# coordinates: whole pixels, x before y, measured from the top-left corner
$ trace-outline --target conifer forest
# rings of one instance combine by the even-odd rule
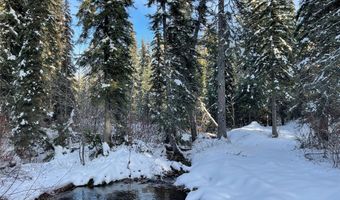
[[[0,0],[0,200],[60,199],[109,200],[274,200],[340,200],[340,0]]]

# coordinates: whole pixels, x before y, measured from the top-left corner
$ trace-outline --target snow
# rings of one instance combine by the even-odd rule
[[[111,86],[110,84],[102,83],[101,88],[107,88]]]
[[[54,116],[54,112],[50,111],[52,112],[47,112],[47,116],[52,117]]]
[[[105,142],[103,144],[103,148],[102,146],[103,150],[103,154],[104,156],[108,156],[110,151],[110,149],[109,145]]]
[[[14,55],[10,55],[8,58],[8,60],[12,60],[12,61],[16,60],[16,56]]]
[[[20,123],[20,125],[24,125],[28,124],[28,121],[27,121],[23,119],[22,119]]]
[[[301,41],[302,45],[304,43],[310,42],[310,39],[308,38],[303,38]]]
[[[181,133],[181,139],[184,141],[191,141],[191,135],[187,133],[183,133],[182,135]]]
[[[10,187],[5,196],[10,200],[33,199],[44,192],[53,190],[71,183],[77,186],[85,185],[92,179],[95,185],[130,178],[147,178],[152,179],[165,174],[173,169],[184,169],[190,171],[177,178],[175,185],[183,185],[192,191],[188,194],[187,200],[226,200],[230,199],[245,200],[259,199],[264,200],[337,200],[340,194],[340,171],[331,167],[328,163],[319,163],[311,162],[305,159],[302,151],[297,148],[296,135],[305,133],[308,127],[298,128],[298,124],[292,122],[285,126],[279,127],[280,138],[271,138],[271,127],[264,127],[254,121],[250,125],[229,131],[228,135],[231,142],[225,139],[212,139],[208,133],[199,135],[192,148],[187,154],[192,159],[192,167],[187,167],[177,162],[170,161],[165,158],[164,149],[160,146],[151,146],[141,141],[136,141],[133,146],[121,146],[110,149],[104,142],[103,147],[106,156],[101,156],[92,160],[89,159],[89,149],[85,149],[85,166],[80,164],[78,151],[71,152],[59,146],[55,147],[55,158],[48,163],[32,163],[22,165],[18,172],[14,172],[10,177],[0,175],[0,196]],[[183,139],[188,139],[186,134]],[[20,176],[16,180],[16,174]]]
[[[22,79],[28,75],[27,73],[22,70],[20,70],[19,73],[19,77]]]
[[[163,175],[172,170],[171,168],[177,169],[181,168],[186,169],[186,167],[179,163],[167,160],[163,154],[163,149],[159,146],[152,149],[152,154],[150,149],[146,152],[139,151],[138,144],[131,147],[125,146],[118,147],[111,150],[107,157],[101,156],[90,161],[88,157],[88,148],[86,151],[85,166],[80,164],[78,151],[71,153],[67,150],[59,146],[55,148],[55,158],[49,162],[45,163],[31,163],[22,165],[19,171],[19,179],[15,180],[15,173],[10,178],[0,175],[0,196],[10,187],[9,191],[7,191],[5,197],[10,200],[33,199],[37,197],[41,194],[47,191],[52,191],[71,183],[77,186],[86,185],[92,178],[95,186],[96,185],[129,178],[145,178],[152,179]]]
[[[303,153],[297,149],[296,135],[305,131],[298,128],[296,123],[291,123],[285,126],[279,128],[280,138],[271,138],[271,127],[264,127],[254,122],[245,127],[233,130],[228,133],[231,143],[224,140],[209,139],[199,138],[191,151],[192,165],[188,173],[184,174],[177,179],[175,185],[183,185],[192,191],[188,194],[187,200],[225,200],[229,199],[246,200],[255,200],[253,199],[270,200],[334,200],[339,199],[340,193],[340,173],[339,169],[335,169],[324,163],[315,163],[308,161],[304,158]]]
[[[335,37],[336,40],[340,40],[340,34]]]
[[[17,15],[15,11],[14,11],[12,7],[10,7],[10,12],[9,12],[14,18],[16,22],[16,23],[20,24],[20,20],[19,20]]]
[[[182,84],[181,80],[177,79],[174,80],[174,81],[176,85],[181,86]]]

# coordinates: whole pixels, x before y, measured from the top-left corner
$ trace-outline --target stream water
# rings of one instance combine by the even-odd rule
[[[85,187],[78,187],[71,191],[69,191],[59,194],[52,199],[57,200],[185,200],[187,194],[182,190],[174,186],[170,183],[143,183],[134,182],[130,183],[115,183],[110,185],[98,187],[91,188]]]

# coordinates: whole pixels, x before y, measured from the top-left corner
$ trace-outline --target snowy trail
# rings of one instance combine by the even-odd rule
[[[230,199],[241,200],[335,200],[340,199],[340,169],[334,169],[327,165],[313,163],[305,159],[300,151],[296,149],[295,135],[297,132],[296,124],[292,123],[286,126],[280,128],[280,137],[275,139],[270,137],[271,132],[270,128],[263,127],[256,123],[250,125],[239,129],[232,130],[229,135],[232,142],[230,145],[225,141],[199,139],[192,151],[192,166],[189,173],[182,175],[177,179],[176,184],[183,185],[192,190],[187,197],[188,200],[226,200]]]

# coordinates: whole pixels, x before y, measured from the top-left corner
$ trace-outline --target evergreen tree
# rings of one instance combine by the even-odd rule
[[[177,125],[177,129],[181,129],[183,130],[187,129],[190,123],[188,119],[191,111],[195,110],[195,106],[198,89],[198,84],[197,75],[198,71],[196,53],[195,47],[191,45],[195,42],[192,34],[194,31],[194,22],[192,17],[193,7],[192,3],[185,0],[177,0],[170,3],[169,11],[170,19],[168,29],[168,36],[167,41],[168,47],[170,74],[170,89],[168,98],[169,98],[167,107],[170,108],[169,118],[171,122],[171,127],[175,124]]]
[[[290,0],[271,0],[267,1],[248,1],[247,3],[251,8],[253,14],[249,20],[250,30],[253,31],[252,43],[256,45],[250,49],[253,53],[252,64],[255,68],[254,72],[255,76],[270,94],[272,119],[272,133],[273,137],[278,137],[277,126],[277,104],[281,95],[280,92],[285,90],[291,81],[292,77],[292,54],[294,46],[293,32],[294,26],[294,3]]]
[[[21,157],[28,158],[36,155],[42,146],[45,150],[50,147],[44,136],[46,134],[42,131],[43,121],[46,117],[48,107],[46,104],[47,97],[49,94],[48,81],[48,77],[52,70],[52,66],[49,65],[48,59],[50,40],[51,42],[54,30],[51,22],[56,18],[52,11],[55,5],[54,1],[48,0],[39,1],[34,0],[26,2],[25,23],[23,30],[18,37],[23,37],[20,53],[18,56],[16,74],[17,78],[14,82],[16,88],[16,92],[13,111],[12,122],[17,126],[13,129],[14,135],[14,142],[17,152]]]
[[[297,58],[298,63],[297,68],[297,79],[298,84],[296,97],[298,101],[297,107],[300,108],[301,113],[304,120],[310,123],[319,141],[327,141],[331,135],[332,132],[336,133],[336,126],[339,122],[340,116],[340,103],[339,98],[340,84],[339,80],[340,72],[339,68],[340,64],[340,36],[339,38],[340,26],[339,21],[340,15],[339,11],[340,7],[339,1],[335,0],[315,1],[317,0],[302,0],[297,17],[298,21],[297,28],[298,50],[299,54]]]
[[[132,6],[132,0],[118,1],[94,0],[85,0],[81,5],[78,14],[79,22],[83,27],[83,31],[81,35],[81,42],[91,37],[90,45],[79,60],[79,65],[83,67],[91,66],[88,75],[97,78],[96,84],[93,86],[95,91],[94,96],[96,100],[104,106],[104,141],[111,144],[111,116],[114,115],[116,134],[116,140],[115,142],[119,144],[123,142],[126,131],[126,125],[127,103],[129,100],[128,93],[131,83],[131,78],[133,71],[131,64],[131,58],[129,49],[132,42],[131,34],[132,30],[132,26],[128,18],[127,7]],[[89,35],[93,30],[94,38]]]
[[[151,102],[151,115],[152,121],[159,125],[161,125],[163,120],[164,104],[165,93],[166,87],[165,78],[166,76],[165,71],[164,60],[164,56],[163,41],[162,36],[159,30],[155,30],[155,35],[151,45],[152,45],[152,58],[151,65],[152,69],[151,80],[150,98]]]
[[[150,47],[147,43],[146,48],[146,52],[145,56],[146,64],[147,64],[142,75],[142,88],[144,92],[143,98],[142,101],[142,114],[143,112],[146,119],[144,120],[149,123],[151,119],[151,97],[150,93],[151,89],[151,75],[152,73],[151,62]]]
[[[67,121],[69,120],[70,116],[75,104],[75,98],[73,89],[74,75],[76,70],[72,60],[73,42],[72,44],[73,31],[71,26],[72,18],[70,11],[69,4],[68,0],[62,3],[61,8],[60,33],[61,31],[60,52],[60,63],[59,67],[56,71],[55,78],[53,85],[54,97],[54,103],[53,108],[54,112],[54,116],[53,116],[56,121],[59,131],[58,143],[66,145],[65,144],[67,137]]]
[[[137,111],[138,119],[147,121],[150,117],[149,93],[150,87],[150,81],[151,59],[149,50],[148,45],[145,44],[143,39],[139,55],[140,59],[139,66],[137,70],[138,77],[137,82],[137,105]]]
[[[206,29],[204,37],[204,42],[205,46],[207,49],[207,56],[206,58],[208,66],[207,75],[207,94],[205,102],[209,111],[214,119],[217,120],[217,97],[216,93],[218,84],[217,83],[217,57],[218,53],[217,40],[218,42],[217,35],[217,29],[216,24],[210,24]]]
[[[254,7],[248,0],[239,0],[237,6],[239,13],[239,22],[241,26],[241,31],[240,46],[244,50],[241,55],[240,60],[240,67],[237,72],[239,79],[236,95],[237,102],[236,107],[236,117],[238,120],[238,124],[242,126],[250,123],[254,121],[264,122],[262,117],[268,115],[267,103],[269,94],[265,86],[265,80],[258,78],[257,69],[258,68],[254,63],[258,55],[256,51],[257,43],[253,42],[254,34],[256,30],[253,25],[254,21],[252,19]]]
[[[153,78],[153,87],[158,86],[157,91],[161,90],[162,80],[164,80],[165,86],[164,110],[161,115],[160,113],[157,113],[159,117],[157,121],[159,126],[161,126],[161,130],[166,133],[165,143],[170,143],[175,153],[181,154],[177,146],[176,135],[176,129],[174,128],[171,129],[171,124],[174,124],[172,119],[171,106],[171,82],[170,84],[171,77],[171,68],[169,64],[169,52],[168,48],[169,42],[168,32],[169,18],[170,18],[168,9],[169,5],[168,0],[149,0],[148,6],[155,4],[157,9],[155,14],[150,16],[152,20],[151,26],[154,31],[156,36],[159,37],[153,42],[157,42],[158,54],[157,60],[158,59],[157,67],[164,65],[164,77],[159,77],[161,76],[160,69],[154,70],[154,73],[156,73],[157,79]],[[163,48],[163,55],[159,54],[161,53],[161,44]],[[162,60],[162,55],[163,57],[163,63],[159,62]],[[161,93],[155,95],[161,96]],[[162,34],[159,32],[162,31]]]
[[[14,87],[13,83],[15,79],[15,71],[17,70],[18,60],[18,56],[22,47],[22,35],[24,23],[25,6],[23,2],[4,0],[1,0],[0,3],[0,112],[5,113],[8,117],[10,113],[10,107],[13,105]]]
[[[156,8],[156,12],[152,15],[149,16],[151,20],[151,28],[154,32],[154,36],[153,40],[151,44],[152,48],[152,59],[151,64],[152,68],[151,83],[151,93],[152,117],[152,121],[158,125],[160,131],[164,131],[166,115],[167,110],[165,106],[166,102],[168,83],[168,75],[169,68],[166,62],[167,40],[167,36],[168,12],[167,8],[168,4],[168,0],[149,0],[148,5],[150,8],[153,4]]]
[[[138,77],[139,59],[137,43],[135,33],[133,30],[131,33],[132,43],[130,46],[130,50],[131,60],[133,71],[132,80],[133,84],[131,86],[131,95],[130,93],[131,98],[130,115],[134,117],[135,119],[137,116],[137,104],[138,92],[137,88],[138,86],[138,82],[139,78]]]
[[[160,1],[149,0],[149,5],[155,4],[157,12],[152,17],[152,27],[155,32],[154,49],[154,53],[158,54],[157,61],[153,61],[153,68],[164,66],[164,77],[160,75],[159,70],[153,70],[153,92],[157,84],[157,91],[162,91],[161,87],[165,82],[165,99],[164,106],[165,114],[161,117],[163,129],[167,134],[166,142],[170,142],[175,156],[182,156],[177,146],[177,134],[178,130],[191,129],[193,141],[197,134],[196,130],[195,107],[199,91],[198,78],[199,69],[197,60],[196,47],[198,40],[198,33],[200,29],[200,25],[204,22],[205,6],[206,0],[200,0],[197,8],[198,14],[197,20],[193,19],[194,6],[192,1],[183,0],[169,1],[164,0]],[[164,57],[161,58],[161,50],[163,50]],[[162,59],[164,64],[160,65]],[[163,31],[162,35],[159,31]],[[156,85],[154,81],[158,81]],[[161,96],[161,92],[157,95]],[[157,49],[155,50],[155,43]]]
[[[238,45],[236,45],[236,34],[237,29],[231,24],[234,24],[233,10],[230,2],[228,2],[227,7],[228,12],[224,13],[225,23],[225,31],[223,31],[223,35],[225,48],[224,64],[225,76],[224,83],[225,81],[225,92],[226,114],[226,124],[231,127],[235,125],[234,109],[235,93],[235,69],[237,65],[238,60],[236,56],[238,53],[237,51]],[[217,121],[218,101],[216,91],[218,91],[218,86],[219,84],[217,80],[218,72],[217,63],[219,54],[218,53],[218,25],[216,20],[217,16],[214,11],[210,11],[213,15],[210,24],[206,27],[204,39],[204,44],[208,51],[207,60],[208,66],[208,86],[207,103],[208,109],[214,118]]]

